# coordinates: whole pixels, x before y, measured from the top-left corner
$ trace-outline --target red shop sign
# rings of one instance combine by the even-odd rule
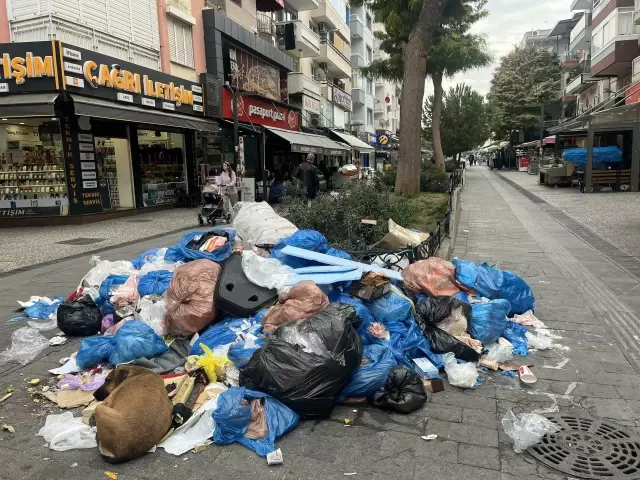
[[[238,97],[238,115],[239,121],[249,123],[297,131],[299,130],[299,114],[297,111],[278,106],[273,103],[249,96]],[[232,94],[228,89],[222,88],[222,98],[223,114],[224,118],[233,120],[233,99]]]

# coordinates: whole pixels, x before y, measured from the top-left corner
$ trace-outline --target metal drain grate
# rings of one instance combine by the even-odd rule
[[[100,242],[104,240],[105,239],[97,238],[78,237],[74,239],[57,242],[56,241],[57,244],[66,245],[86,245]]]
[[[617,480],[640,479],[640,437],[621,426],[608,421],[591,417],[582,417],[570,414],[554,413],[546,416],[562,430],[556,434],[546,435],[539,444],[529,448],[528,452],[541,463],[576,478],[596,480],[606,479]]]

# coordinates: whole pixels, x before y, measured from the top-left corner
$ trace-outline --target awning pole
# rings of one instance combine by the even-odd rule
[[[631,176],[631,181],[630,190],[636,193],[639,189],[640,177],[640,123],[635,123],[633,128],[632,145],[632,153]]]
[[[587,144],[587,155],[585,173],[585,187],[584,191],[588,193],[592,193],[592,176],[593,158],[594,138],[594,134],[593,127],[591,121],[591,117],[589,117],[587,131],[588,135]]]

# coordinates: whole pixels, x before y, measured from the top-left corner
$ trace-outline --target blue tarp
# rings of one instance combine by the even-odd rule
[[[176,245],[167,249],[164,259],[168,261],[179,262],[177,261],[186,262],[201,259],[208,259],[219,263],[228,259],[232,253],[232,249],[236,234],[235,230],[231,229],[225,229],[215,228],[207,232],[202,231],[190,232],[184,235]],[[213,252],[203,252],[186,247],[191,242],[210,232],[219,236],[229,236],[228,240],[224,246]]]
[[[140,255],[137,259],[132,260],[132,265],[133,263],[134,268],[139,269],[146,263],[148,262],[156,255],[159,250],[158,248],[154,248],[146,251]]]
[[[138,292],[140,296],[153,295],[163,295],[168,289],[173,276],[173,272],[166,270],[160,270],[156,271],[153,271],[141,277],[138,281]]]
[[[242,333],[250,333],[256,336],[262,333],[262,319],[269,309],[263,309],[253,317],[247,319],[230,317],[224,319],[220,322],[208,328],[199,338],[191,348],[189,355],[201,355],[204,353],[199,345],[203,343],[212,350],[219,346],[226,345],[235,342]]]
[[[367,360],[356,371],[351,378],[349,382],[343,389],[337,401],[342,402],[344,398],[353,397],[368,397],[372,395],[386,382],[389,370],[397,364],[393,352],[385,345],[374,344],[364,346],[363,358]]]
[[[622,152],[618,146],[608,146],[606,147],[595,147],[593,150],[593,164],[612,163],[617,163],[622,162]],[[566,162],[572,162],[578,165],[586,165],[587,152],[586,148],[566,148],[563,152],[563,160]]]

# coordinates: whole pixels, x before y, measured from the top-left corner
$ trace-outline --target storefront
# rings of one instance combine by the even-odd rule
[[[57,41],[1,44],[2,64],[0,86],[0,217],[78,216],[176,203],[180,197],[196,193],[196,134],[213,134],[218,131],[217,123],[205,118],[202,85]]]

